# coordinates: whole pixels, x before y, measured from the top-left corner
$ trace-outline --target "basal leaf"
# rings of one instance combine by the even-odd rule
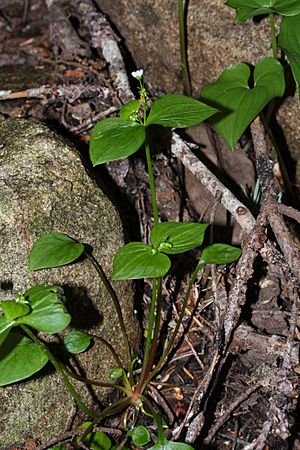
[[[213,244],[206,247],[202,252],[201,257],[201,261],[206,264],[228,264],[233,262],[239,258],[242,254],[242,250],[236,247],[231,246],[226,244]]]
[[[156,124],[168,127],[181,128],[191,127],[200,123],[217,112],[217,109],[195,99],[183,95],[175,94],[168,94],[161,97],[154,102],[151,108],[147,121],[147,125]]]
[[[0,348],[0,386],[4,386],[24,379],[29,377],[44,367],[48,361],[48,357],[44,352],[39,345],[33,342],[28,338],[16,333],[10,333]]]
[[[33,246],[29,256],[29,270],[32,271],[48,268],[52,268],[68,264],[73,262],[81,256],[84,251],[84,245],[74,240],[65,234],[57,232],[53,232],[42,235]]]
[[[88,433],[85,437],[83,442],[89,449],[94,450],[110,450],[112,445],[110,438],[103,432],[91,432],[93,433]],[[89,427],[91,424],[91,422],[84,422],[80,427],[81,429],[85,429]],[[79,443],[81,440],[81,435],[76,438]]]
[[[120,118],[124,120],[131,120],[132,117],[134,119],[136,114],[139,110],[140,106],[140,101],[138,100],[132,100],[127,103],[123,105],[122,106],[120,110]]]
[[[140,426],[135,427],[133,431],[128,431],[128,436],[130,436],[133,442],[136,446],[143,446],[147,444],[150,440],[150,434],[148,430],[145,426],[140,425]]]
[[[118,118],[109,118],[101,121],[96,124],[93,130],[90,145],[90,157],[94,166],[108,162],[125,158],[133,154],[141,147],[145,140],[145,130],[144,126],[138,123]]]
[[[201,98],[210,103],[215,104],[223,111],[217,114],[209,120],[212,125],[224,138],[232,149],[236,146],[237,142],[247,127],[269,102],[272,98],[282,96],[285,88],[285,81],[283,69],[280,63],[272,57],[268,57],[257,64],[254,70],[254,88],[249,87],[250,68],[246,64],[240,63],[234,64],[225,69],[217,81],[204,87],[201,94]]]
[[[11,328],[13,327],[13,321],[11,321],[7,320],[7,318],[3,316],[0,316],[0,346],[2,345],[9,333]]]
[[[300,13],[300,7],[299,0],[227,0],[226,5],[233,8],[237,10],[236,13],[237,20],[240,22],[244,22],[247,18],[258,15],[267,14],[277,13],[284,16],[291,16],[296,15]]]
[[[134,242],[127,244],[120,249],[115,256],[113,262],[113,280],[131,279],[154,278],[164,276],[169,270],[171,263],[169,259],[166,255],[156,252],[148,245],[140,242]]]
[[[63,289],[57,286],[37,285],[24,292],[24,296],[31,308],[31,312],[25,316],[19,318],[14,321],[14,324],[24,324],[44,333],[56,333],[65,329],[69,324],[71,320],[71,316],[65,311],[65,299]]]
[[[64,338],[64,344],[68,351],[73,354],[80,353],[86,350],[89,346],[93,337],[87,333],[80,331],[70,331]]]
[[[203,241],[205,231],[209,224],[203,224],[188,222],[163,222],[153,227],[151,231],[151,241],[155,249],[166,254],[176,254],[185,252],[195,248],[201,245]]]
[[[184,443],[168,441],[167,438],[164,443],[157,443],[153,446],[148,449],[151,450],[194,450],[194,448],[193,447],[189,445]]]
[[[280,31],[278,38],[278,44],[280,48],[284,51],[287,58],[291,66],[294,78],[298,86],[299,94],[300,95],[300,35],[300,12],[298,15],[291,17],[284,17],[281,22]]]

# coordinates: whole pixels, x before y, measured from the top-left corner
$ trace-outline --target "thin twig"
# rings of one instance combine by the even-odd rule
[[[230,417],[233,411],[242,403],[249,398],[252,393],[259,389],[260,385],[261,384],[256,384],[252,386],[251,386],[244,392],[234,401],[229,405],[227,409],[224,413],[217,421],[211,429],[208,435],[205,439],[204,442],[206,445],[210,444],[213,439],[218,431],[223,425]]]

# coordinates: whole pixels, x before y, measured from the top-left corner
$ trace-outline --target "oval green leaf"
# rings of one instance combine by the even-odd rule
[[[217,114],[209,120],[211,124],[224,138],[232,149],[236,146],[237,142],[253,119],[258,115],[271,99],[282,96],[285,88],[285,80],[282,65],[275,59],[270,57],[263,60],[257,64],[254,70],[254,87],[250,89],[248,83],[250,75],[250,69],[247,65],[242,63],[234,64],[225,69],[217,81],[204,87],[202,91],[201,96],[204,100],[218,106],[223,111]]]
[[[90,145],[90,156],[93,166],[128,157],[137,151],[141,147],[145,140],[146,136],[144,126],[138,123],[118,118],[109,118],[101,121],[96,124],[93,130]]]
[[[138,100],[131,100],[131,101],[123,105],[122,106],[120,110],[120,118],[124,120],[128,120],[135,119],[135,115],[138,113],[140,106],[140,101]]]
[[[115,256],[113,262],[113,279],[116,280],[132,279],[153,278],[164,276],[168,271],[171,265],[170,259],[165,255],[154,251],[149,245],[139,242],[133,242],[128,244],[127,244],[120,249]]]
[[[191,127],[200,123],[214,114],[219,110],[195,99],[183,95],[175,94],[168,94],[161,97],[154,102],[152,106],[148,117],[146,121],[147,125],[156,124],[173,128],[182,128]]]
[[[242,250],[236,247],[231,246],[226,244],[213,244],[203,249],[201,256],[201,261],[206,264],[227,264],[231,263],[235,261],[239,258],[242,253]]]
[[[226,5],[233,8],[237,10],[236,13],[236,17],[239,22],[243,22],[250,17],[265,14],[269,14],[276,13],[285,16],[292,16],[300,14],[300,5],[299,0],[236,0],[227,0]]]
[[[185,252],[193,249],[201,245],[203,241],[206,228],[208,227],[208,224],[204,224],[188,222],[163,222],[153,227],[151,231],[151,241],[155,249],[166,254],[176,254]]]
[[[33,342],[28,338],[16,333],[10,333],[0,348],[0,386],[4,386],[24,379],[29,377],[43,368],[48,363],[48,358],[39,345]]]
[[[194,450],[194,448],[193,447],[189,445],[184,443],[168,441],[167,438],[164,443],[158,443],[148,449],[149,450]]]
[[[87,333],[80,331],[70,331],[64,338],[64,344],[67,349],[70,353],[75,354],[80,353],[86,350],[89,346],[93,337]]]
[[[48,268],[52,268],[72,263],[80,257],[84,251],[84,245],[76,241],[65,234],[57,232],[51,232],[40,237],[33,246],[29,256],[29,270],[32,271]]]
[[[65,329],[69,324],[71,320],[71,316],[65,311],[65,299],[63,289],[57,286],[37,285],[24,292],[24,296],[31,308],[31,312],[25,316],[15,319],[14,324],[24,324],[44,333],[57,333]]]
[[[124,373],[124,369],[120,367],[118,368],[116,368],[112,370],[109,374],[109,378],[114,381],[122,377]]]
[[[298,86],[299,96],[300,94],[300,14],[292,17],[284,17],[281,22],[280,28],[280,32],[278,38],[278,44],[280,48],[284,51],[292,70],[294,78]]]
[[[139,425],[141,426],[137,426],[133,431],[128,431],[128,436],[130,436],[135,446],[143,446],[147,444],[150,440],[150,434],[148,430],[145,426]]]
[[[88,446],[91,450],[110,450],[112,445],[110,438],[103,432],[93,432],[87,434],[84,439],[84,444]],[[91,424],[91,422],[84,422],[80,427],[81,429],[85,429],[89,427]],[[77,436],[76,440],[78,441],[76,442],[81,442],[82,437],[81,436]]]

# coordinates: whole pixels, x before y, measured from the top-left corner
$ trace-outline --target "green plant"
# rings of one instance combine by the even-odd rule
[[[1,355],[0,360],[0,384],[3,386],[26,378],[40,370],[49,360],[61,376],[67,388],[78,405],[93,421],[85,430],[85,436],[80,438],[89,441],[90,449],[111,448],[108,439],[105,446],[97,441],[104,436],[91,433],[93,426],[103,418],[123,411],[125,425],[130,407],[136,409],[134,425],[139,411],[153,418],[158,427],[158,442],[151,448],[192,448],[188,444],[171,443],[164,437],[159,412],[145,394],[148,385],[166,362],[171,351],[184,316],[185,309],[194,282],[200,269],[206,264],[226,264],[236,260],[242,254],[240,249],[223,244],[214,244],[204,249],[192,275],[183,302],[178,322],[158,361],[155,355],[159,346],[162,293],[162,277],[168,273],[171,265],[170,256],[192,250],[202,245],[207,224],[166,222],[160,223],[156,199],[155,184],[151,161],[149,127],[156,125],[180,128],[193,126],[217,113],[217,109],[197,100],[177,94],[167,95],[156,100],[148,110],[148,95],[142,81],[142,71],[133,73],[139,84],[139,99],[130,102],[121,108],[119,118],[101,120],[94,128],[90,148],[90,156],[94,165],[127,157],[144,145],[146,156],[153,210],[154,225],[151,231],[150,243],[132,242],[119,249],[113,260],[113,280],[151,278],[153,289],[145,347],[139,376],[134,376],[133,369],[138,359],[132,355],[118,299],[101,266],[83,244],[62,233],[52,232],[41,236],[34,245],[29,256],[29,267],[31,271],[71,264],[83,256],[90,261],[110,295],[115,307],[127,350],[127,359],[124,363],[111,345],[100,336],[90,335],[79,330],[66,334],[64,341],[68,352],[79,353],[89,348],[91,340],[99,340],[109,348],[116,362],[116,369],[110,374],[110,382],[101,383],[96,380],[86,380],[71,372],[54,357],[44,343],[39,340],[33,330],[45,333],[59,333],[69,325],[71,317],[65,310],[62,289],[56,286],[34,286],[13,301],[4,301],[0,303],[3,313],[0,319]],[[91,411],[82,401],[70,381],[70,377],[96,385],[113,387],[121,392],[121,398],[98,414]],[[30,370],[23,362],[30,357]],[[16,327],[21,328],[21,333],[11,331]],[[131,438],[138,440],[136,430]]]

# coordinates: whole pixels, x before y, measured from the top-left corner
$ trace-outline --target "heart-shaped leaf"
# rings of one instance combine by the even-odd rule
[[[298,91],[300,86],[300,14],[292,17],[284,17],[281,22],[280,31],[278,38],[278,44],[280,48],[284,51],[291,66],[294,78],[298,86]],[[300,90],[299,93],[300,96]]]
[[[139,110],[140,106],[140,101],[138,100],[132,100],[127,103],[123,105],[122,106],[120,110],[120,118],[124,120],[129,120],[133,119],[133,121],[134,121]]]
[[[0,386],[4,386],[24,379],[29,377],[44,367],[48,361],[48,357],[38,344],[34,343],[28,338],[16,333],[10,333],[0,348]]]
[[[115,256],[113,262],[113,279],[116,280],[131,279],[154,278],[164,276],[168,271],[171,264],[170,260],[167,256],[152,249],[149,245],[139,242],[133,242],[128,244],[127,244],[120,249]]]
[[[185,252],[195,248],[201,245],[203,241],[205,231],[209,224],[203,224],[188,222],[163,222],[153,227],[151,231],[151,241],[155,249],[166,254],[176,254]]]
[[[71,332],[67,334],[64,338],[64,344],[68,351],[73,354],[80,353],[86,350],[89,346],[93,337],[87,333],[80,331],[71,331]]]
[[[145,140],[146,136],[145,131],[145,127],[139,123],[118,118],[109,118],[101,121],[96,124],[93,130],[90,145],[90,157],[94,166],[116,160],[125,158],[133,154],[141,147]]]
[[[299,0],[227,0],[226,5],[233,8],[237,10],[236,13],[236,17],[239,22],[244,22],[247,18],[263,14],[269,14],[276,13],[280,14],[284,16],[291,16],[296,15],[300,13],[300,5]]]
[[[251,90],[248,83],[250,75],[250,69],[247,64],[240,63],[234,64],[225,69],[224,71],[216,82],[206,86],[202,89],[201,97],[206,101],[217,105],[222,112],[217,114],[209,120],[212,125],[224,138],[232,149],[236,146],[237,142],[247,127],[252,121],[262,110],[272,98],[282,96],[285,88],[285,80],[282,65],[274,58],[268,57],[257,64],[254,70],[254,86]]]
[[[65,234],[56,232],[50,232],[52,233],[45,234],[38,239],[33,246],[29,256],[29,270],[32,271],[48,268],[52,268],[68,264],[79,258],[84,251],[84,245],[74,240]]]
[[[195,99],[183,95],[175,94],[168,94],[161,97],[154,102],[151,108],[147,121],[147,125],[156,124],[167,127],[182,128],[191,127],[200,123],[217,112],[217,109]]]
[[[242,250],[238,248],[225,244],[213,244],[205,248],[202,252],[200,263],[209,264],[228,264],[233,262],[239,258],[242,252]]]
[[[14,321],[14,325],[24,324],[44,333],[57,333],[65,329],[69,324],[71,320],[71,316],[65,312],[65,299],[63,289],[60,287],[56,286],[36,285],[25,292],[24,295],[28,303],[31,308],[31,312],[25,316],[19,318]]]

